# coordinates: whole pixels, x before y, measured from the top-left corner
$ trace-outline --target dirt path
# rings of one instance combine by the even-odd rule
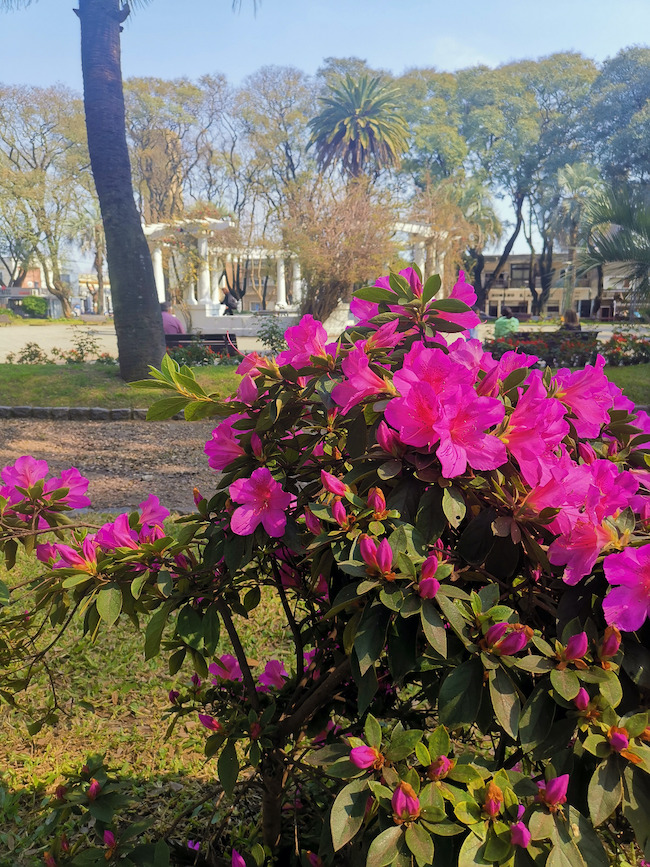
[[[217,422],[207,421],[191,423],[180,421],[158,422],[125,421],[112,423],[26,420],[0,420],[0,468],[26,453],[47,461],[54,473],[73,465],[90,480],[89,493],[94,509],[100,511],[122,511],[135,507],[150,493],[156,494],[168,509],[184,513],[194,511],[193,488],[198,487],[201,492],[209,497],[214,488],[215,474],[208,466],[203,448]]]

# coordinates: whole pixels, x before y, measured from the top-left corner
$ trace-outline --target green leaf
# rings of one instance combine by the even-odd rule
[[[165,420],[172,417],[178,413],[184,410],[187,405],[190,401],[185,397],[171,397],[167,398],[163,398],[154,402],[149,409],[147,413],[147,421]]]
[[[422,742],[418,742],[415,747],[415,753],[418,761],[422,766],[426,768],[430,765],[432,760],[429,752],[426,746]]]
[[[430,835],[418,822],[412,824],[407,828],[405,836],[405,841],[408,848],[415,858],[419,867],[425,867],[432,863],[434,854],[434,845]]]
[[[461,492],[456,487],[444,488],[442,503],[443,511],[449,522],[454,528],[458,527],[464,518],[466,513],[466,505]]]
[[[156,584],[157,589],[164,598],[168,598],[171,594],[173,590],[173,580],[170,572],[164,569],[159,571]]]
[[[395,293],[385,288],[372,286],[370,287],[364,287],[354,292],[353,296],[359,299],[376,303],[384,301],[389,301],[396,302],[397,300]]]
[[[379,603],[374,603],[365,607],[354,641],[354,649],[358,659],[360,672],[362,676],[369,670],[380,657],[386,642],[386,633],[391,614]]]
[[[440,289],[441,285],[441,279],[439,275],[435,274],[429,277],[425,283],[422,292],[422,299],[425,304],[431,300],[437,293]]]
[[[567,701],[571,701],[578,693],[580,689],[580,683],[578,677],[574,672],[567,669],[560,671],[554,669],[550,675],[552,686],[559,695]]]
[[[488,864],[492,867],[492,863],[483,858],[484,842],[474,834],[469,834],[463,842],[458,857],[458,867],[487,867]]]
[[[519,698],[515,687],[511,679],[501,666],[489,672],[489,687],[492,703],[498,722],[514,740],[517,736],[521,707]]]
[[[170,613],[170,606],[166,604],[155,611],[147,625],[145,635],[145,659],[149,659],[158,655],[163,631]]]
[[[539,684],[531,694],[525,704],[522,711],[519,728],[519,736],[522,748],[527,752],[542,744],[546,738],[553,723],[557,705],[550,696],[544,684]]]
[[[330,816],[330,827],[334,851],[337,851],[347,844],[356,834],[362,825],[368,797],[367,779],[355,780],[347,784],[338,794],[333,804]]]
[[[228,797],[232,796],[236,784],[239,771],[239,765],[236,753],[235,742],[229,739],[219,757],[217,765],[218,777],[221,784]]]
[[[202,619],[198,612],[193,608],[191,604],[186,604],[180,611],[177,618],[176,627],[176,634],[180,638],[190,647],[198,651],[202,648],[203,638],[203,628]]]
[[[458,552],[469,564],[478,566],[482,564],[488,556],[494,545],[495,538],[493,534],[491,525],[496,516],[495,509],[485,509],[477,517],[470,521],[460,536],[457,547]]]
[[[4,582],[0,581],[0,605],[7,605],[10,600],[10,592],[8,586]]]
[[[479,659],[474,658],[465,662],[453,670],[444,681],[440,689],[438,701],[440,723],[450,728],[456,728],[463,725],[471,725],[475,720],[478,713],[482,697],[483,675],[483,667]]]
[[[636,840],[646,859],[650,858],[650,823],[647,819],[650,815],[650,777],[639,769],[629,766],[624,769],[624,783],[623,814],[634,830]]]
[[[444,726],[439,725],[428,738],[428,748],[430,753],[433,758],[437,758],[443,755],[447,756],[451,748],[451,744],[448,732]]]
[[[461,313],[471,311],[471,308],[466,304],[458,299],[446,298],[432,303],[428,308],[429,312],[438,311],[449,313]]]
[[[447,636],[444,624],[441,618],[431,600],[423,600],[420,614],[423,630],[427,641],[436,652],[445,659],[447,655]]]
[[[366,867],[386,867],[394,861],[397,853],[397,847],[402,837],[402,828],[398,826],[392,826],[380,833],[372,842],[368,851],[366,863]]]
[[[364,732],[366,741],[369,746],[379,749],[381,745],[382,735],[381,727],[379,723],[372,714],[368,714],[364,727]]]
[[[615,672],[611,671],[606,671],[607,678],[599,683],[599,690],[601,694],[610,705],[614,708],[620,704],[623,696],[621,684]]]
[[[103,587],[98,594],[96,601],[97,610],[101,618],[108,626],[112,626],[116,622],[120,615],[122,608],[122,593],[118,584],[111,582]]]
[[[396,762],[406,758],[413,753],[416,744],[421,741],[423,732],[420,730],[407,730],[399,731],[394,734],[385,753],[387,759],[392,762]]]
[[[206,655],[210,657],[213,656],[218,645],[220,634],[220,621],[216,608],[213,604],[206,611],[203,618],[202,628],[203,636],[203,644]]]
[[[588,799],[589,811],[593,825],[596,827],[606,820],[615,810],[621,801],[623,794],[623,787],[618,758],[612,755],[598,766],[591,778],[588,789]]]

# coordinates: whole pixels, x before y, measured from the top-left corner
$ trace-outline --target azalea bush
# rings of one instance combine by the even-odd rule
[[[169,693],[168,734],[181,722],[199,724],[226,806],[222,820],[187,850],[205,863],[241,865],[445,865],[635,865],[650,857],[650,730],[647,709],[650,692],[650,544],[650,419],[606,379],[602,357],[580,371],[539,369],[537,356],[509,350],[497,360],[466,334],[477,322],[474,293],[462,274],[447,298],[437,299],[441,281],[408,268],[356,293],[351,309],[359,322],[331,344],[321,324],[308,315],[286,332],[287,348],[274,359],[251,354],[240,363],[241,383],[232,400],[217,401],[201,389],[189,370],[166,358],[152,382],[166,393],[150,410],[151,417],[220,418],[204,450],[215,475],[214,491],[195,491],[196,512],[165,531],[167,512],[154,497],[95,531],[70,527],[66,512],[86,505],[86,483],[75,470],[52,479],[44,462],[26,456],[2,471],[2,544],[9,567],[20,544],[43,562],[43,577],[1,596],[0,659],[5,668],[0,697],[15,703],[58,635],[79,616],[90,639],[125,617],[144,629],[144,656],[164,654],[178,685]],[[90,816],[96,847],[54,836],[48,864],[163,863],[165,841],[139,843],[140,830],[120,822],[117,785],[100,759],[62,783],[50,800],[55,817]],[[262,605],[264,587],[278,598],[294,648],[292,659],[252,660],[243,651],[240,625]],[[56,706],[43,709],[32,730],[55,717]],[[247,804],[259,821],[236,820]],[[216,653],[223,635],[230,652]]]

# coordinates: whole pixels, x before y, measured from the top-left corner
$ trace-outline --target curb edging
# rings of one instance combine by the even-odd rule
[[[0,419],[27,419],[73,421],[113,421],[146,420],[147,414],[147,408],[119,408],[111,409],[100,407],[64,407],[0,406]],[[184,415],[180,414],[173,417],[182,419]]]

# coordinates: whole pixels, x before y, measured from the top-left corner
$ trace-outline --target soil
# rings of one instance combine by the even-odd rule
[[[196,486],[208,499],[214,490],[216,475],[209,467],[203,449],[218,421],[212,420],[188,423],[184,421],[150,422],[142,421],[102,422],[43,421],[42,420],[0,420],[0,467],[13,462],[22,455],[28,454],[47,461],[51,472],[55,474],[74,465],[90,482],[88,492],[94,511],[107,512],[126,511],[136,507],[152,492],[170,511],[189,513],[194,511],[193,490]]]

